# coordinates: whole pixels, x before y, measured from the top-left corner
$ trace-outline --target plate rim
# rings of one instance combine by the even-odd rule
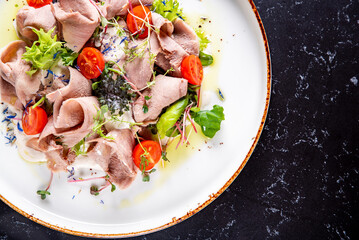
[[[92,233],[77,231],[54,225],[33,216],[27,213],[16,206],[10,202],[0,194],[0,199],[11,208],[25,217],[35,222],[51,229],[64,233],[84,237],[109,238],[116,238],[133,237],[151,233],[159,231],[165,229],[183,221],[194,215],[203,209],[211,203],[217,198],[230,186],[240,173],[248,161],[257,145],[265,124],[269,108],[270,98],[271,94],[272,76],[271,77],[272,70],[270,53],[268,40],[266,34],[265,29],[258,11],[253,0],[248,0],[254,14],[259,25],[266,54],[267,78],[267,83],[266,102],[264,110],[262,117],[261,123],[253,143],[246,156],[242,163],[236,171],[223,186],[215,193],[211,194],[207,200],[196,208],[196,209],[188,211],[184,216],[177,218],[173,218],[172,221],[158,227],[154,228],[130,233],[108,234]]]

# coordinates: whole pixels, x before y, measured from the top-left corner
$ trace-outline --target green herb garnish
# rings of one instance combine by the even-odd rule
[[[147,104],[144,104],[142,109],[144,113],[147,113],[148,112],[148,108]]]
[[[195,122],[201,126],[202,131],[204,135],[210,138],[213,138],[217,131],[219,131],[222,120],[226,120],[223,111],[224,111],[223,107],[216,105],[214,105],[212,110],[208,110],[195,112],[193,112],[193,110],[191,115]]]
[[[200,51],[204,51],[207,47],[210,42],[210,41],[207,37],[204,31],[200,29],[196,29],[195,31],[200,41]]]
[[[91,186],[90,190],[90,194],[96,196],[100,195],[99,194],[99,191],[97,187],[95,186]]]
[[[30,71],[26,72],[30,76],[40,69],[45,70],[49,69],[57,64],[61,58],[65,66],[72,65],[74,61],[77,57],[77,53],[72,52],[72,51],[64,46],[64,42],[57,41],[57,35],[52,37],[55,27],[46,33],[43,29],[38,30],[32,29],[38,36],[38,40],[34,42],[31,47],[26,47],[26,51],[23,55],[23,59],[32,63],[32,67]]]
[[[200,50],[199,57],[201,62],[203,66],[208,66],[212,64],[213,63],[213,59],[212,55],[207,54],[201,51]]]
[[[46,199],[46,195],[51,195],[51,193],[45,190],[39,190],[38,189],[37,194],[40,195],[42,200]]]
[[[151,10],[161,15],[165,18],[172,22],[173,21],[179,17],[182,19],[184,18],[183,15],[183,9],[179,7],[179,4],[177,0],[155,0],[152,5],[152,6]]]

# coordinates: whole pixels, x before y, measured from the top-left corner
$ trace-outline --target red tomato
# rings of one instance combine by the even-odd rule
[[[132,12],[127,14],[127,25],[130,32],[134,34],[140,34],[137,36],[141,39],[143,39],[148,36],[149,30],[147,26],[146,27],[146,23],[148,23],[152,25],[152,17],[151,12],[147,7],[143,6],[140,5],[133,8]]]
[[[49,4],[53,1],[51,0],[26,0],[29,6],[36,8],[39,8]]]
[[[192,55],[185,57],[182,61],[181,65],[181,69],[182,77],[188,80],[189,83],[195,85],[201,85],[201,83],[203,79],[203,67],[199,58],[200,57],[198,57],[194,55]]]
[[[158,142],[150,140],[146,140],[141,142],[141,145],[137,144],[133,151],[133,160],[135,164],[141,171],[145,168],[145,172],[153,168],[161,158],[162,154],[161,149],[161,147]],[[144,149],[146,150],[147,154],[145,153]]]
[[[34,107],[36,108],[29,107],[24,111],[22,119],[22,126],[25,133],[25,134],[30,135],[35,135],[41,133],[43,130],[48,121],[48,118],[46,113],[45,110],[40,107]]]
[[[88,79],[92,79],[96,78],[100,76],[105,67],[105,61],[103,56],[101,52],[95,48],[91,47],[85,47],[79,55],[77,60],[77,64],[80,68],[80,72]]]

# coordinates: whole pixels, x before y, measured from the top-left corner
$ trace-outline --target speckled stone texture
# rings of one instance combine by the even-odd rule
[[[269,39],[273,68],[273,85],[270,109],[265,128],[258,145],[244,170],[230,187],[215,201],[193,217],[171,228],[135,239],[302,239],[359,239],[359,235],[355,232],[355,228],[359,229],[359,157],[358,144],[359,114],[358,110],[359,102],[359,0],[255,0]],[[1,202],[0,207],[0,239],[82,239],[54,231],[41,226],[21,216]]]

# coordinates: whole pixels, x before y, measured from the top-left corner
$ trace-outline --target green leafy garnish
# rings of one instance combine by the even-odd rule
[[[226,120],[223,111],[224,111],[223,107],[216,105],[214,105],[212,110],[199,111],[197,112],[192,112],[191,116],[192,116],[195,122],[201,126],[202,131],[204,135],[210,138],[213,138],[217,131],[219,131],[222,120]]]
[[[110,181],[110,179],[109,175],[106,175],[105,177],[106,181],[108,181],[111,185],[111,192],[114,192],[116,190],[116,186]]]
[[[188,98],[183,98],[172,105],[168,108],[167,108],[166,112],[162,114],[158,121],[156,125],[159,134],[161,138],[165,137],[166,136],[166,132],[174,126],[177,121],[181,116],[185,109],[188,104]]]
[[[49,69],[57,64],[61,58],[63,62],[66,66],[72,65],[78,54],[65,47],[64,46],[64,42],[57,41],[57,35],[52,37],[55,27],[46,33],[43,29],[38,30],[32,29],[38,36],[38,40],[34,42],[31,47],[26,47],[26,51],[23,55],[23,59],[32,63],[32,69],[26,73],[30,76],[40,69],[45,70]]]
[[[167,152],[166,151],[162,151],[162,152],[161,156],[164,161],[168,161],[169,163],[169,159],[167,157]]]
[[[94,116],[94,121],[93,132],[98,134],[101,137],[107,139],[113,139],[112,137],[108,136],[105,135],[102,127],[109,121],[106,120],[105,113],[106,113],[110,110],[109,109],[107,105],[103,105],[98,111],[95,117]]]
[[[145,182],[149,182],[150,180],[150,178],[148,174],[144,174],[146,175],[143,175],[142,181]]]
[[[38,40],[33,43],[32,47],[26,47],[26,51],[23,55],[23,59],[32,63],[32,68],[31,73],[35,73],[37,69],[49,69],[54,65],[55,60],[58,56],[58,53],[62,51],[63,47],[63,43],[57,41],[57,36],[55,35],[53,39],[51,35],[52,35],[55,29],[55,27],[46,33],[45,33],[43,29],[38,30],[34,29],[32,30],[38,35]]]
[[[40,195],[42,200],[46,199],[46,195],[51,195],[51,193],[45,190],[39,190],[38,189],[37,194]]]
[[[201,62],[203,66],[208,66],[212,64],[213,63],[213,59],[212,55],[207,54],[201,51],[200,50],[199,57]]]
[[[210,41],[207,37],[204,31],[200,29],[197,29],[195,30],[198,37],[200,41],[200,51],[204,51],[207,47],[210,42]]]
[[[75,52],[72,51],[72,50],[65,48],[62,51],[62,53],[60,55],[62,59],[64,65],[66,66],[70,66],[74,64],[74,62],[78,56],[79,54]]]
[[[95,81],[92,85],[92,90],[97,90],[99,86],[99,84],[102,82],[98,81],[96,83]]]
[[[140,169],[143,175],[145,172],[145,170],[148,165],[149,160],[147,158],[145,153],[141,155],[140,158],[141,160],[140,165]],[[144,152],[147,152],[147,148],[146,151]]]
[[[114,192],[116,190],[116,186],[112,183],[110,181],[111,185],[111,192]]]
[[[86,144],[86,140],[91,136],[96,133],[97,134],[102,138],[114,140],[112,136],[106,136],[102,127],[109,121],[105,118],[105,113],[108,112],[108,106],[104,104],[97,112],[95,117],[94,115],[94,123],[92,129],[92,131],[74,146],[71,149],[77,156],[82,155],[86,155],[87,153]]]
[[[155,0],[152,5],[152,6],[151,10],[161,15],[165,18],[172,22],[173,21],[179,17],[182,19],[183,19],[183,9],[179,7],[179,4],[177,0]]]
[[[99,191],[97,187],[95,186],[91,186],[90,189],[90,194],[96,196],[100,195],[99,194]]]
[[[157,169],[152,169],[148,172],[143,173],[143,176],[142,181],[145,182],[149,182],[150,180],[150,174],[155,172],[156,170]]]
[[[85,138],[83,139],[70,149],[74,152],[75,152],[76,156],[83,155],[87,154],[85,140],[87,139]]]
[[[146,104],[144,104],[142,109],[143,111],[143,113],[147,113],[149,109],[148,110],[148,105]]]

